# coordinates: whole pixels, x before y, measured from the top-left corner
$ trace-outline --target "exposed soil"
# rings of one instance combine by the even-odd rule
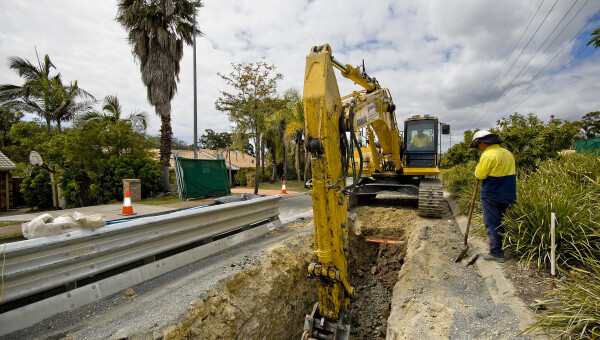
[[[309,234],[298,234],[268,249],[258,265],[247,267],[223,285],[208,292],[208,298],[191,304],[188,312],[177,325],[172,326],[163,331],[165,339],[300,339],[305,315],[317,299],[317,293],[314,281],[307,279],[307,266],[314,257],[312,250],[313,237]],[[290,226],[292,230],[302,226]]]
[[[462,238],[448,208],[442,220],[419,218],[414,207],[381,207],[376,200],[372,205],[355,209],[353,232],[350,236],[350,282],[356,289],[357,293],[350,306],[351,338],[357,339],[526,339],[530,336],[518,335],[524,328],[509,304],[492,296],[490,290],[496,289],[489,277],[483,277],[476,267],[453,262],[462,247]],[[209,292],[207,299],[192,304],[188,313],[179,324],[164,330],[165,339],[289,339],[300,338],[304,317],[317,299],[317,283],[307,277],[306,270],[308,264],[316,259],[312,252],[312,234],[299,234],[269,249],[258,265],[246,268],[223,286]],[[537,282],[538,278],[509,263],[505,270],[513,274],[519,292],[534,299],[538,297],[529,280]],[[395,242],[391,243],[366,242],[366,239]],[[289,228],[306,228],[306,224],[300,224]]]
[[[399,214],[396,208],[370,207],[360,207],[354,210],[357,214],[350,240],[350,247],[351,251],[349,264],[351,282],[357,290],[356,298],[352,301],[350,309],[352,323],[351,328],[351,336],[356,339],[384,339],[387,329],[387,319],[390,313],[393,287],[397,280],[406,252],[406,243],[405,230],[410,229],[416,217],[415,211],[405,211]],[[379,243],[381,242],[398,242],[396,243]]]
[[[538,269],[535,264],[525,267],[519,264],[517,257],[511,256],[507,256],[507,262],[502,267],[503,273],[511,282],[514,287],[516,296],[527,306],[533,311],[535,311],[537,307],[535,305],[544,298],[551,288],[551,276],[549,270],[543,269]]]

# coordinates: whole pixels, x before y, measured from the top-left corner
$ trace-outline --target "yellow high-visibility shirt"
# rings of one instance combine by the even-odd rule
[[[412,144],[415,146],[420,148],[428,146],[430,143],[431,145],[431,140],[429,136],[425,134],[421,137],[417,134],[416,136],[415,134],[411,140],[411,144]]]
[[[484,150],[476,167],[474,175],[477,179],[482,180],[481,191],[481,198],[490,199],[498,202],[511,204],[516,202],[516,170],[514,157],[511,152],[501,147],[497,143],[489,146]]]

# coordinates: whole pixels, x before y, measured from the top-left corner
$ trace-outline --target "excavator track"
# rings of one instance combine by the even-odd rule
[[[443,188],[440,180],[436,178],[432,179],[422,179],[419,186],[419,195],[418,212],[419,216],[434,218],[441,218],[443,213]]]

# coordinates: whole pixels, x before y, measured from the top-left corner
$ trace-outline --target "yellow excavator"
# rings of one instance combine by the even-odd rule
[[[439,158],[438,152],[440,125],[436,116],[414,116],[405,120],[402,135],[397,127],[394,104],[388,89],[381,88],[376,79],[369,77],[361,68],[342,64],[333,58],[330,45],[312,47],[306,59],[303,99],[305,113],[306,147],[311,156],[312,183],[311,190],[315,231],[314,236],[314,252],[318,258],[318,263],[309,264],[308,275],[317,278],[319,300],[304,322],[303,340],[318,339],[347,340],[350,333],[348,306],[356,291],[349,282],[348,267],[348,225],[347,218],[348,200],[353,205],[374,198],[379,194],[394,194],[419,200],[419,215],[441,219],[443,199],[441,182],[437,179]],[[342,76],[353,81],[365,89],[341,98],[333,67],[341,71]],[[444,124],[440,129],[445,133],[449,133],[449,126]],[[367,135],[366,140],[361,132]]]

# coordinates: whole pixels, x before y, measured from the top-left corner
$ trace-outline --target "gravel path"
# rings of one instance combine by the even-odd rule
[[[530,335],[519,335],[532,321],[531,313],[526,310],[523,305],[514,299],[514,289],[504,277],[500,269],[500,264],[487,262],[480,256],[474,265],[467,265],[468,258],[459,263],[453,262],[463,248],[463,241],[458,227],[448,207],[442,220],[419,218],[410,231],[407,251],[397,284],[394,288],[391,313],[388,323],[387,339],[531,339]],[[485,251],[485,242],[478,240],[479,248],[469,239],[470,248],[468,257]]]

